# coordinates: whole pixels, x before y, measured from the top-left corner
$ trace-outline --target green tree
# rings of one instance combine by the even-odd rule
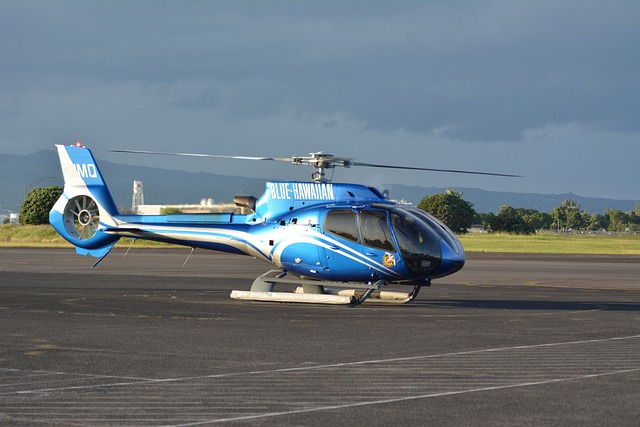
[[[628,226],[628,215],[620,210],[617,209],[613,210],[606,209],[605,215],[609,220],[609,225],[608,230],[618,232],[624,232]]]
[[[521,211],[509,206],[503,205],[498,213],[491,222],[490,227],[493,232],[503,232],[513,234],[518,234],[527,235],[535,233],[535,228],[525,220]]]
[[[631,231],[636,231],[640,230],[640,213],[639,215],[637,211],[639,206],[640,205],[636,204],[636,210],[628,212],[627,215],[629,227]]]
[[[46,187],[35,188],[29,192],[22,205],[19,215],[19,223],[25,225],[49,224],[49,212],[63,192],[63,188],[58,186]]]
[[[476,213],[471,203],[462,199],[462,192],[457,192],[450,190],[446,190],[445,194],[438,194],[424,197],[416,207],[430,213],[442,221],[452,230],[457,233],[466,233],[468,229],[472,224]]]
[[[575,200],[568,199],[563,201],[561,206],[552,210],[551,215],[554,220],[554,225],[565,231],[572,229],[584,229],[585,225],[584,217],[587,213],[580,210],[580,207]]]
[[[489,213],[476,213],[475,218],[474,216],[473,224],[480,224],[484,226],[485,228],[489,228],[490,226],[491,221],[495,216],[496,215],[492,212],[487,212]]]
[[[608,219],[604,216],[600,214],[596,213],[591,213],[593,214],[588,215],[585,221],[585,226],[586,230],[593,231],[597,231],[608,228]]]
[[[523,215],[523,219],[532,226],[535,230],[545,229],[549,229],[552,227],[554,220],[550,214],[537,211],[538,210],[529,209]]]

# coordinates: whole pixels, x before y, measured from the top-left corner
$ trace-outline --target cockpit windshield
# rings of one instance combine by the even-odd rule
[[[440,265],[442,255],[439,243],[441,239],[439,235],[423,220],[418,216],[407,210],[395,207],[391,212],[391,222],[402,257],[407,267],[413,274],[426,276],[437,269]]]
[[[458,243],[457,245],[457,240],[452,231],[447,228],[442,222],[432,215],[422,210],[418,209],[412,209],[411,212],[428,223],[440,237],[446,241],[448,245],[455,253],[460,254],[460,247]]]

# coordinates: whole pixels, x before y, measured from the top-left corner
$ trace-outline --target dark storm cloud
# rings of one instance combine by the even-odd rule
[[[177,107],[214,110],[240,120],[293,110],[301,114],[342,114],[369,129],[429,134],[446,128],[447,135],[465,140],[521,140],[524,130],[559,123],[580,122],[597,128],[636,132],[640,125],[638,118],[638,40],[639,6],[632,2],[570,2],[541,3],[511,2],[411,2],[373,7],[367,2],[325,3],[294,2],[241,4],[213,2],[145,2],[5,3],[3,24],[4,82],[8,87],[40,84],[55,78],[64,86],[95,79],[103,82],[132,80],[165,84],[190,82],[192,91],[168,103]]]
[[[138,149],[171,150],[178,143],[192,151],[239,155],[287,155],[326,150],[376,163],[386,156],[389,162],[433,167],[481,169],[535,176],[527,191],[574,191],[616,187],[620,194],[636,194],[637,172],[629,160],[638,156],[637,134],[640,130],[639,78],[640,4],[634,1],[593,1],[571,0],[547,2],[481,1],[271,1],[267,2],[203,1],[0,1],[0,152],[33,151],[64,141],[80,139]],[[536,165],[544,164],[552,178],[540,175]],[[603,169],[583,167],[597,162]],[[458,183],[448,177],[445,186]]]

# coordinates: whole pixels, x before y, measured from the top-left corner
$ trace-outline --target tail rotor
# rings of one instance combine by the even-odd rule
[[[86,195],[80,195],[69,200],[64,210],[64,222],[67,232],[74,238],[81,241],[89,240],[97,233],[100,223],[100,213],[99,208],[94,199]]]

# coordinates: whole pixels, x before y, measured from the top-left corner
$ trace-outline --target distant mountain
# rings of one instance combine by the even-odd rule
[[[233,176],[170,170],[149,167],[124,165],[105,161],[99,161],[99,166],[118,206],[129,208],[131,205],[133,180],[143,180],[145,204],[176,204],[199,203],[201,199],[211,198],[218,202],[231,201],[236,194],[243,194],[259,196],[264,192],[265,181],[261,179]],[[16,155],[0,154],[0,209],[18,212],[26,192],[35,187],[58,185],[63,185],[57,153],[53,150],[45,150],[29,155]],[[573,194],[548,195],[529,193],[496,192],[473,188],[451,188],[456,191],[463,191],[464,199],[470,201],[478,212],[498,212],[501,205],[536,209],[548,213],[554,208],[560,206],[564,199],[573,199],[589,212],[602,213],[608,208],[629,211],[634,210],[636,201],[584,197]],[[445,192],[444,188],[414,186],[395,184],[388,184],[383,187],[389,190],[392,199],[402,199],[416,204],[425,196]]]

